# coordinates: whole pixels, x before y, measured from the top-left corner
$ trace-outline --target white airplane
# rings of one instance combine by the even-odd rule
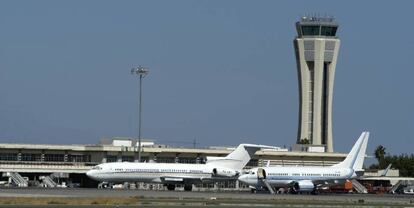
[[[238,180],[247,184],[252,188],[252,192],[257,187],[267,187],[271,189],[274,187],[288,187],[292,193],[305,192],[315,192],[319,186],[328,185],[332,182],[335,183],[356,177],[364,170],[362,169],[369,136],[369,132],[363,132],[343,162],[327,167],[271,167],[253,168],[246,174],[240,176]]]
[[[248,144],[240,144],[235,150],[225,157],[207,157],[207,161],[206,164],[193,164],[171,163],[138,163],[124,162],[104,163],[94,167],[86,173],[88,177],[97,181],[106,182],[136,182],[159,183],[165,184],[168,190],[174,190],[177,184],[184,184],[184,190],[191,191],[192,185],[208,181],[226,178],[232,178],[236,179],[241,171],[255,153],[255,152],[261,148],[276,148],[271,146]]]

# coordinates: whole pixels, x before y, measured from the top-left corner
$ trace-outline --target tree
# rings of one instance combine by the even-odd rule
[[[400,176],[405,177],[414,177],[414,154],[408,155],[409,154],[393,155],[388,155],[386,152],[386,148],[381,145],[379,145],[375,150],[374,155],[375,153],[375,157],[378,161],[378,164],[374,164],[369,167],[372,169],[384,169],[388,164],[392,164],[392,167],[399,170]]]
[[[379,169],[382,169],[386,167],[385,154],[386,156],[386,148],[381,145],[379,145],[375,150],[374,155],[375,153],[375,158],[377,159],[378,163]]]
[[[310,144],[310,141],[306,138],[302,139],[299,141],[299,144]]]

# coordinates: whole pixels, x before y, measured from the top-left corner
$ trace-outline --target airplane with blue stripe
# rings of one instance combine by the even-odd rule
[[[292,193],[305,192],[316,192],[319,186],[330,185],[328,184],[343,182],[346,180],[358,177],[363,171],[363,165],[369,136],[369,132],[363,132],[345,159],[345,160],[332,166],[324,167],[286,167],[282,166],[270,167],[259,167],[251,169],[247,173],[240,176],[238,180],[250,186],[254,190],[260,187],[276,188],[287,187]]]

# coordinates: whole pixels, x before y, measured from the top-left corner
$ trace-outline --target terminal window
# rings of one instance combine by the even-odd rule
[[[259,166],[258,159],[251,159],[246,166],[249,167],[255,167]]]
[[[178,158],[178,163],[197,163],[197,158],[192,158],[180,157],[182,158]]]
[[[122,162],[134,162],[134,157],[132,156],[122,156]]]
[[[149,157],[141,157],[141,161],[139,162],[145,162],[149,161]]]
[[[0,160],[3,161],[17,161],[17,154],[15,153],[0,153]]]
[[[90,155],[69,155],[68,158],[68,162],[90,162]]]
[[[174,158],[172,157],[157,157],[156,159],[157,163],[175,163],[175,156]]]
[[[107,155],[106,158],[106,162],[116,162],[117,160],[117,156],[113,155]]]
[[[44,157],[44,161],[49,162],[64,162],[64,155],[62,154],[45,154]]]
[[[23,153],[21,157],[21,160],[24,161],[41,161],[41,155],[39,154],[33,154],[27,153]]]

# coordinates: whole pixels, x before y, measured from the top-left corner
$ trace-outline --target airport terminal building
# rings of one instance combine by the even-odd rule
[[[97,187],[97,182],[93,181],[87,177],[85,173],[97,164],[112,162],[137,162],[138,158],[137,145],[135,139],[125,138],[114,138],[109,140],[101,140],[100,144],[90,145],[63,145],[41,144],[0,144],[0,169],[2,173],[2,180],[1,184],[9,186],[37,186],[54,187],[64,185],[64,186],[85,187]],[[265,165],[276,166],[329,166],[337,163],[345,158],[347,154],[337,153],[314,152],[318,150],[301,147],[294,151],[289,151],[284,148],[263,150],[258,151],[251,160],[246,168]],[[158,144],[152,141],[147,141],[143,140],[143,150],[140,162],[172,163],[205,163],[206,157],[211,156],[219,157],[228,155],[234,148],[226,147],[192,148],[174,147]]]

